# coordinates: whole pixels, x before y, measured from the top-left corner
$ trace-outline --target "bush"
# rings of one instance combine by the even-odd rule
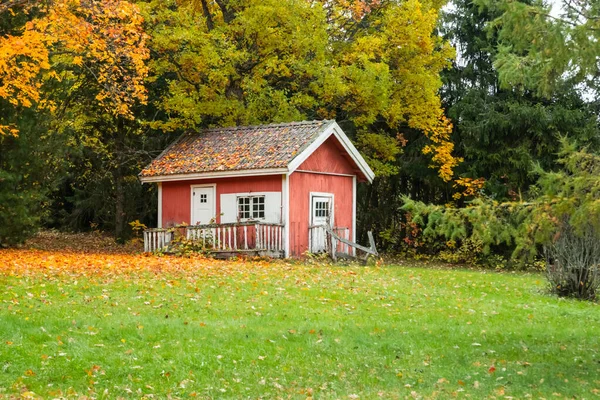
[[[587,300],[594,300],[600,287],[600,233],[591,225],[586,225],[583,229],[577,230],[567,223],[552,243],[544,247],[547,261],[547,277],[550,283],[550,291],[562,297],[572,297]]]
[[[17,177],[0,170],[0,248],[20,244],[35,233],[39,224],[39,210],[42,197],[38,191],[22,187]]]
[[[549,172],[536,168],[539,178],[536,185],[530,188],[526,201],[498,203],[492,199],[483,197],[475,199],[462,208],[424,204],[404,197],[403,210],[410,213],[426,239],[457,244],[451,255],[446,251],[440,254],[448,260],[466,260],[484,265],[491,260],[490,266],[501,265],[505,259],[507,267],[519,269],[537,267],[539,259],[547,258],[548,278],[556,294],[588,299],[594,298],[598,290],[598,270],[600,262],[600,154],[583,149],[577,150],[565,140],[560,160],[563,169]],[[480,254],[475,257],[467,257],[474,254]]]

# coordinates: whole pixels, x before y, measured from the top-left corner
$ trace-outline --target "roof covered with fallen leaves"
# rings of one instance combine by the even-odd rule
[[[324,121],[309,121],[253,126],[208,129],[197,132],[189,132],[183,135],[170,146],[140,173],[140,177],[153,177],[158,176],[226,171],[235,171],[278,168],[285,168],[299,154],[305,149],[326,129],[335,121]]]

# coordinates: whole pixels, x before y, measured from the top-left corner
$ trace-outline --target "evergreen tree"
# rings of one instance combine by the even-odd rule
[[[473,178],[483,177],[486,181],[485,192],[498,200],[513,199],[523,195],[534,181],[531,171],[536,162],[546,169],[556,169],[557,154],[560,149],[559,137],[566,136],[583,144],[597,144],[599,139],[599,129],[593,105],[585,102],[574,87],[565,85],[552,98],[538,97],[535,92],[501,85],[495,63],[501,50],[499,32],[489,25],[501,15],[499,10],[465,0],[455,0],[443,18],[442,32],[457,47],[459,54],[453,68],[443,73],[445,83],[442,94],[450,118],[454,123],[455,128],[453,136],[458,152],[465,159],[460,170],[463,175]]]

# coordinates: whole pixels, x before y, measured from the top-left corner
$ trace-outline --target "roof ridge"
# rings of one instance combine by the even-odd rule
[[[247,130],[251,130],[261,128],[272,128],[293,126],[312,125],[320,124],[321,123],[326,125],[336,121],[334,120],[306,120],[302,121],[295,121],[284,123],[273,123],[267,124],[249,125],[222,127],[207,128],[194,131],[195,130],[191,130],[190,133],[205,133],[217,131],[226,131]]]

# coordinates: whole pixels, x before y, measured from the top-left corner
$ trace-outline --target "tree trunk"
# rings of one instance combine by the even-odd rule
[[[114,174],[115,184],[115,191],[116,189],[115,198],[115,235],[116,241],[120,243],[124,243],[125,239],[125,203],[125,196],[123,184],[123,178],[118,167]]]
[[[207,25],[208,30],[211,31],[214,29],[214,24],[211,12],[206,1],[207,0],[202,0],[201,2],[204,15],[206,19]]]
[[[126,168],[125,163],[126,163],[124,155],[125,151],[125,137],[126,133],[123,118],[117,118],[117,129],[115,133],[114,144],[114,160],[112,176],[113,176],[115,191],[115,238],[118,243],[125,243],[125,226],[126,222],[125,203],[124,169]]]

